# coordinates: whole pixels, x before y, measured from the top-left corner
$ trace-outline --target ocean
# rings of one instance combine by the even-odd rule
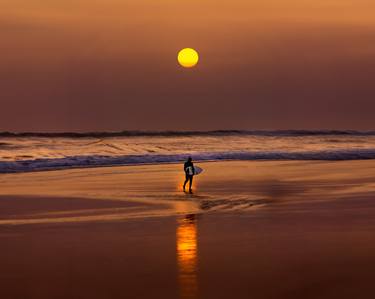
[[[375,159],[375,132],[341,131],[313,131],[289,130],[287,131],[236,131],[182,132],[142,132],[134,131],[112,132],[74,133],[0,133],[0,173],[24,172],[85,167],[170,163],[178,163],[190,156],[196,161],[243,160],[350,160]]]

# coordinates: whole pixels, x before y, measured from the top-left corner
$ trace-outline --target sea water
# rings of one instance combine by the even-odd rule
[[[38,133],[0,133],[0,173],[33,171],[96,166],[125,165],[169,163],[183,162],[189,155],[196,161],[239,160],[342,160],[375,159],[375,132],[337,131],[213,131],[211,132],[144,132],[92,133],[58,133],[54,134]]]

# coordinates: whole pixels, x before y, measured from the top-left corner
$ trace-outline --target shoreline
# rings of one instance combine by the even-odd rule
[[[277,208],[281,205],[334,200],[355,197],[372,197],[375,193],[375,176],[372,170],[375,166],[375,161],[358,161],[253,161],[249,162],[235,161],[195,163],[203,167],[204,172],[195,178],[193,183],[194,195],[182,193],[181,186],[184,179],[180,164],[146,165],[105,167],[5,174],[0,181],[0,206],[4,204],[6,197],[13,197],[17,199],[13,201],[8,200],[3,209],[13,209],[16,213],[17,201],[25,201],[27,197],[31,202],[37,198],[50,208],[40,219],[41,222],[68,221],[117,221],[136,218],[175,216],[186,214],[217,213],[250,213],[254,210]],[[23,219],[18,215],[13,215],[14,223],[37,223],[38,215],[31,215]],[[2,218],[0,212],[0,224],[12,224],[11,220]],[[75,208],[80,202],[87,202],[78,209]],[[47,213],[52,218],[47,221]],[[103,208],[112,205],[113,209]],[[31,209],[35,202],[28,205]],[[70,204],[69,211],[64,212]]]

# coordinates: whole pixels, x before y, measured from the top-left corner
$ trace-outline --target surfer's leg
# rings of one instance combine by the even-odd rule
[[[184,185],[183,183],[183,188],[184,192],[185,190],[186,185],[189,180],[189,179],[188,175],[186,175]]]
[[[189,192],[192,192],[192,188],[193,176],[189,176]]]

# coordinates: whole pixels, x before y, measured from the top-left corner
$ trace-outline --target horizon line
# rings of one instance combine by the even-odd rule
[[[353,130],[349,129],[345,130],[329,129],[293,129],[251,130],[241,130],[237,129],[225,130],[220,129],[218,130],[132,130],[110,131],[90,131],[76,132],[72,131],[52,132],[40,132],[26,131],[22,132],[16,131],[0,131],[0,137],[76,137],[74,138],[83,137],[125,137],[148,136],[200,136],[208,135],[206,136],[217,135],[256,135],[265,136],[269,135],[292,136],[317,135],[375,135],[375,130]]]

